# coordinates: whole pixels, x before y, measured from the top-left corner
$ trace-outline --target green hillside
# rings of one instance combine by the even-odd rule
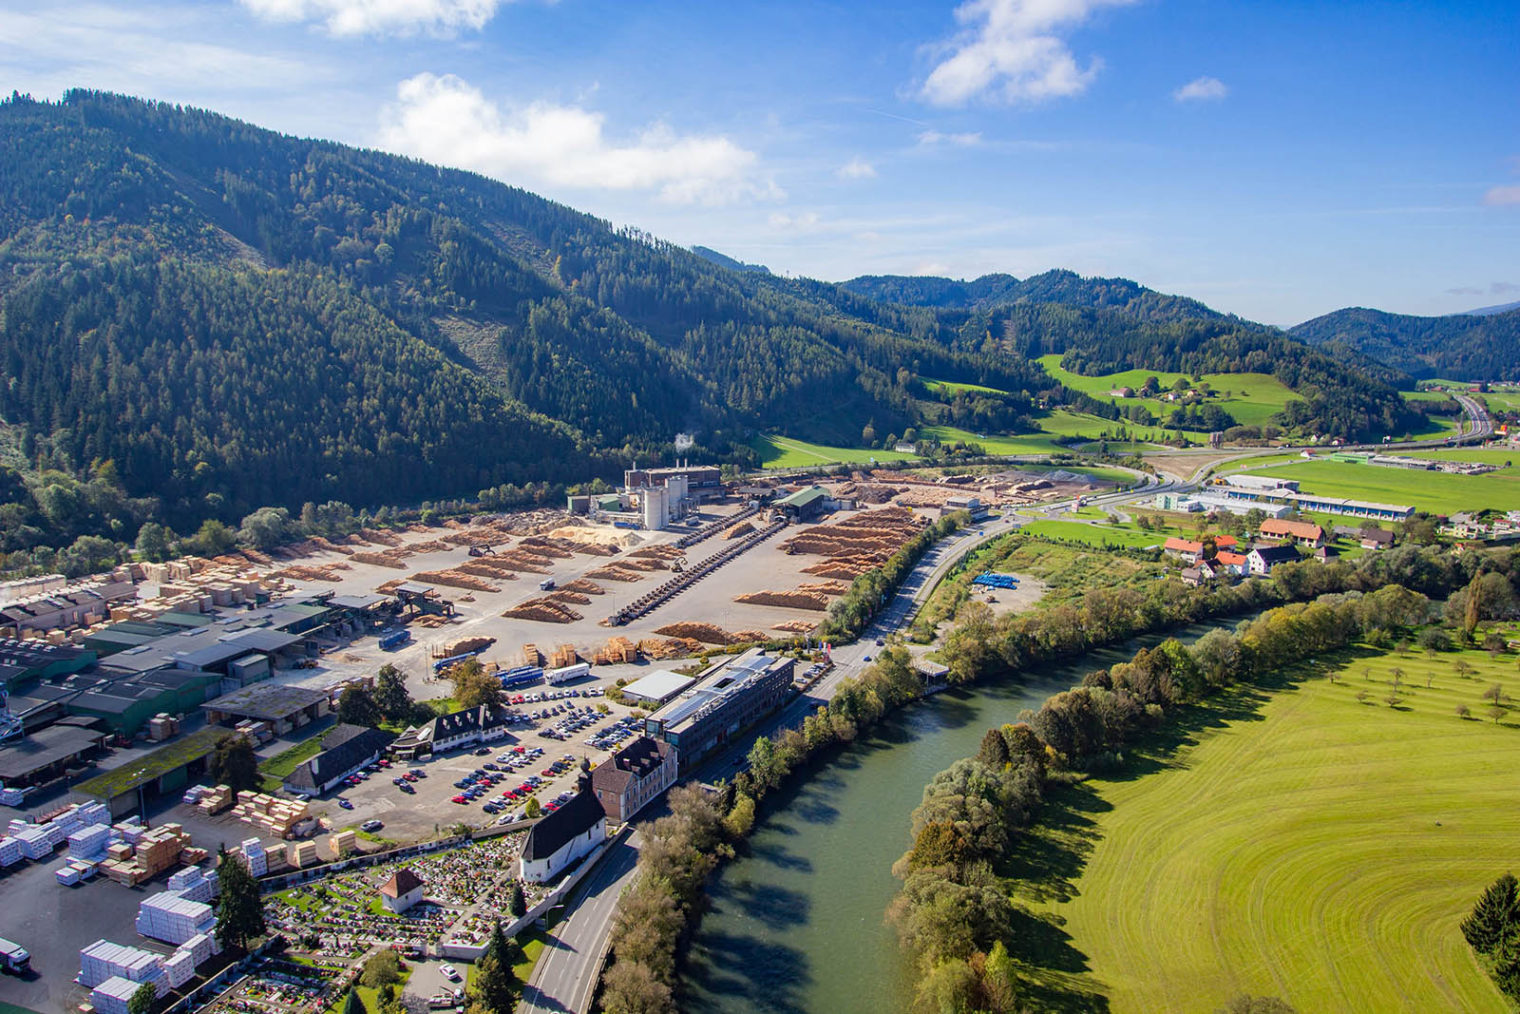
[[[1053,820],[1046,846],[1053,869],[1072,857],[1076,870],[1047,909],[1064,919],[1062,933],[1085,959],[1080,979],[1102,990],[1115,1013],[1210,1009],[1241,993],[1284,997],[1296,1010],[1509,1011],[1456,927],[1483,888],[1513,863],[1509,844],[1520,831],[1520,818],[1502,801],[1518,787],[1511,760],[1520,741],[1512,709],[1495,725],[1482,693],[1497,683],[1519,693],[1513,658],[1471,651],[1430,657],[1387,654],[1340,663],[1334,684],[1318,674],[1267,695],[1248,687],[1210,706],[1187,745],[1137,777],[1093,778],[1063,800],[1070,818]],[[1402,683],[1396,706],[1387,703],[1396,669]],[[1454,666],[1459,658],[1475,672],[1465,677]]]

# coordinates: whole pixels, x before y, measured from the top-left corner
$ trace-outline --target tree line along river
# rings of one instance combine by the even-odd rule
[[[883,916],[899,885],[890,868],[908,847],[910,817],[928,780],[958,759],[975,754],[988,727],[1014,720],[1023,708],[1037,709],[1048,696],[1077,684],[1087,672],[1129,660],[1135,652],[1174,636],[1188,644],[1218,626],[1230,629],[1248,615],[1135,638],[1119,646],[1093,651],[1070,663],[1048,666],[1008,679],[945,692],[905,708],[777,794],[752,833],[746,853],[727,865],[709,885],[710,902],[686,962],[683,1010],[704,1014],[875,1014],[906,1010],[910,995],[894,933]]]

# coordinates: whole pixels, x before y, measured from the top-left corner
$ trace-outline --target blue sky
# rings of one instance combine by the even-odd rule
[[[286,0],[101,5],[0,0],[0,86],[50,98],[79,85],[210,107],[275,129],[396,151],[481,172],[683,244],[703,244],[780,271],[838,281],[861,273],[1030,274],[1055,267],[1135,279],[1258,320],[1287,325],[1347,304],[1434,315],[1520,298],[1520,5],[1509,3],[1204,2],[1200,0],[1014,0],[716,3],[615,0]]]

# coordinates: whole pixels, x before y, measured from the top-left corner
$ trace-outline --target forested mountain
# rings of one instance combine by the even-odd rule
[[[864,319],[764,274],[730,271],[682,249],[480,177],[383,154],[279,135],[211,113],[97,93],[71,92],[59,104],[14,97],[0,107],[0,368],[0,416],[26,433],[25,453],[80,475],[92,460],[114,460],[128,495],[160,497],[166,518],[187,525],[211,511],[234,519],[255,506],[339,497],[359,505],[472,493],[489,485],[611,476],[633,456],[652,461],[683,431],[699,441],[689,454],[743,461],[747,437],[761,427],[832,442],[857,442],[865,425],[900,433],[922,415],[911,389],[914,371],[1027,393],[1049,382],[1029,363],[957,353],[934,329],[912,336],[894,324],[910,314],[888,307]]]
[[[189,532],[208,519],[234,522],[262,506],[369,507],[484,494],[493,505],[542,500],[554,485],[614,477],[630,460],[668,460],[678,433],[694,437],[688,458],[755,464],[752,435],[769,430],[834,444],[880,443],[930,422],[996,433],[1037,429],[1038,405],[1114,411],[1058,384],[1030,358],[1055,350],[1075,369],[1271,369],[1305,397],[1283,424],[1336,437],[1395,431],[1403,403],[1391,388],[1281,335],[1122,279],[1086,279],[1062,270],[1023,280],[859,279],[845,286],[776,276],[705,249],[692,252],[479,176],[380,153],[281,135],[208,112],[82,90],[52,104],[14,95],[0,106],[0,453],[27,466],[0,484],[0,554],[96,537],[80,554],[108,553],[151,523]],[[1006,394],[946,390],[923,379],[981,384]]]
[[[1418,419],[1395,388],[1409,377],[1350,352],[1335,357],[1316,350],[1276,329],[1218,313],[1193,300],[1155,292],[1126,279],[1084,278],[1068,271],[1053,271],[1021,281],[1006,275],[988,275],[971,282],[892,276],[854,279],[841,287],[861,295],[931,308],[941,322],[957,328],[951,346],[968,354],[1007,355],[1030,359],[1049,354],[1062,354],[1062,367],[1084,375],[1100,375],[1134,368],[1183,372],[1268,372],[1304,397],[1290,404],[1280,420],[1282,427],[1347,439],[1420,428]],[[1090,411],[1103,411],[1102,404],[1087,404]]]
[[[1194,319],[1227,319],[1223,315],[1194,299],[1161,293],[1124,278],[1083,277],[1069,270],[1053,270],[1021,280],[1007,274],[990,274],[965,282],[945,278],[910,276],[863,276],[841,283],[843,288],[878,301],[952,309],[983,310],[1010,303],[1053,303],[1073,307],[1109,309],[1143,321],[1160,322]]]
[[[1443,377],[1467,380],[1514,380],[1520,377],[1520,309],[1491,314],[1430,317],[1393,314],[1365,308],[1347,308],[1298,324],[1289,333],[1314,346],[1352,349],[1417,378]]]

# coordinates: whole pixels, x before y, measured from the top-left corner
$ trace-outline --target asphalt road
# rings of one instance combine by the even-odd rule
[[[534,968],[516,1014],[564,1014],[570,1012],[581,1014],[590,1010],[598,973],[619,897],[632,878],[638,854],[638,832],[634,832],[605,853],[597,867],[575,892],[566,918],[550,931],[548,943]]]

